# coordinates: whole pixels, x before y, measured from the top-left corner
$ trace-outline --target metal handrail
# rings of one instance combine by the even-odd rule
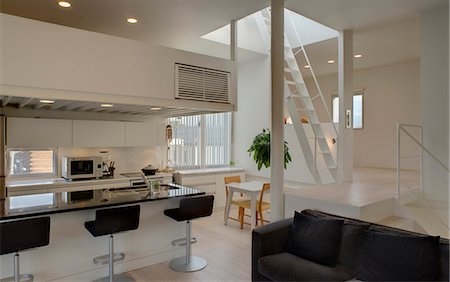
[[[396,197],[399,198],[400,196],[400,181],[401,183],[400,174],[400,158],[401,160],[400,151],[400,137],[402,132],[406,134],[409,138],[421,148],[421,152],[419,157],[423,158],[422,151],[426,152],[444,171],[450,174],[450,168],[442,162],[435,156],[430,152],[430,150],[423,145],[423,141],[422,126],[413,124],[397,124],[397,186]],[[432,213],[435,218],[450,230],[449,224],[440,218],[433,210],[424,200],[420,202]],[[408,127],[419,128],[420,132],[420,141],[415,138],[406,128]],[[420,166],[420,189],[421,195],[423,198],[423,165],[421,161]]]
[[[296,27],[289,13],[287,13],[287,16],[296,36],[298,41],[300,44],[300,48],[307,63],[310,66],[309,70],[310,72],[316,87],[319,93],[318,94],[320,97],[328,119],[329,119],[333,127],[336,137],[338,137],[338,132],[335,125],[333,121],[322,91],[310,61],[298,32]]]

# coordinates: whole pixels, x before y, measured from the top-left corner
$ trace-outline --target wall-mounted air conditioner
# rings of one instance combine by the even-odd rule
[[[231,76],[229,72],[181,64],[175,63],[175,99],[185,99],[211,102],[226,103],[230,103],[231,90],[230,79]]]

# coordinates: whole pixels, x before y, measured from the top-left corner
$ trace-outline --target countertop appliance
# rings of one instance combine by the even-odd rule
[[[103,168],[102,157],[98,156],[84,157],[70,157],[64,156],[62,159],[62,177],[69,180],[84,179],[98,179],[103,176]]]

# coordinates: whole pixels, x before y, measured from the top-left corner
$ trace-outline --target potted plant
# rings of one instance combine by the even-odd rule
[[[269,129],[263,129],[263,132],[259,134],[254,137],[253,142],[247,152],[251,156],[253,152],[253,158],[257,165],[258,170],[262,170],[261,169],[263,165],[267,168],[271,167],[270,166],[270,133]],[[284,140],[284,167],[286,170],[287,164],[292,161],[291,157],[289,153],[288,143]]]

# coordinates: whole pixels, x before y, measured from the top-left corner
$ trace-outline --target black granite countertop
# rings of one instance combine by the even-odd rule
[[[0,216],[0,221],[46,215],[59,213],[63,213],[82,210],[101,208],[132,204],[153,201],[163,200],[172,198],[202,195],[206,193],[198,189],[176,184],[170,184],[166,185],[161,185],[159,193],[149,193],[149,189],[116,189],[112,191],[103,191],[101,196],[88,201],[74,202],[76,203],[61,201],[61,193],[55,193],[54,198],[57,199],[55,204],[51,206],[42,206],[30,207],[9,211],[7,214]]]

